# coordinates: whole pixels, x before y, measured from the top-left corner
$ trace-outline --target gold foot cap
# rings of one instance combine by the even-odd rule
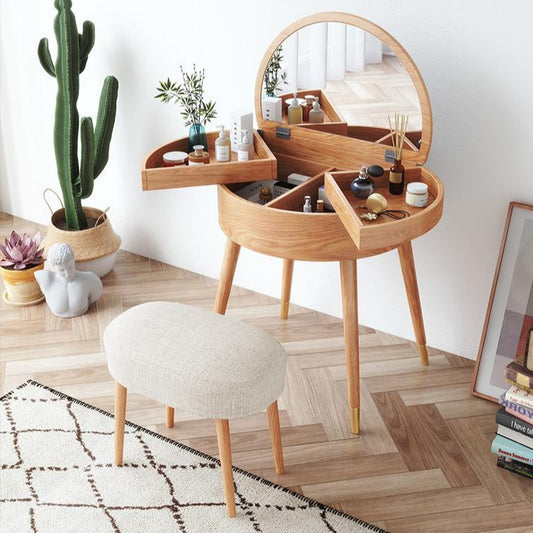
[[[427,347],[424,343],[424,345],[417,344],[417,347],[419,355],[421,362],[422,365],[427,366],[429,365]]]
[[[351,432],[354,434],[359,434],[360,428],[360,408],[358,407],[356,408],[350,408],[351,416]]]

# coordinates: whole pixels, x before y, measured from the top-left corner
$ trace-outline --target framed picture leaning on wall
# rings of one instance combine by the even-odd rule
[[[472,393],[477,396],[494,401],[509,388],[504,376],[506,365],[512,360],[523,354],[526,348],[528,332],[533,326],[533,206],[515,202],[510,202],[502,242],[491,291],[477,358],[472,387]]]

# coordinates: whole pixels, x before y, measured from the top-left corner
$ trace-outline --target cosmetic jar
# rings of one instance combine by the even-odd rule
[[[173,151],[167,152],[163,155],[163,166],[166,167],[185,165],[189,164],[188,163],[188,154],[184,152],[178,151]]]
[[[428,200],[428,188],[427,184],[420,182],[412,182],[407,184],[407,188],[405,201],[409,205],[415,207],[423,207],[427,206]]]

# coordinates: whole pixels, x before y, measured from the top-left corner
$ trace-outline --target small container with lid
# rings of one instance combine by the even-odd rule
[[[201,165],[209,163],[209,156],[208,152],[204,151],[204,145],[193,145],[194,152],[189,153],[189,166],[194,166]]]
[[[406,203],[411,206],[416,207],[426,207],[428,203],[428,187],[426,183],[420,182],[412,182],[407,184],[406,197]]]
[[[163,167],[170,167],[174,166],[187,165],[189,156],[186,152],[176,151],[170,151],[172,152],[167,152],[163,154]]]

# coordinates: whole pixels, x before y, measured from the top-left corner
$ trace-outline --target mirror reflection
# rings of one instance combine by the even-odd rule
[[[417,92],[409,74],[394,53],[372,34],[352,25],[333,22],[320,22],[299,29],[282,42],[272,55],[263,76],[262,105],[263,118],[283,123],[298,124],[302,126],[361,139],[389,144],[389,116],[399,113],[410,116],[406,148],[416,150],[421,136],[421,110]]]

